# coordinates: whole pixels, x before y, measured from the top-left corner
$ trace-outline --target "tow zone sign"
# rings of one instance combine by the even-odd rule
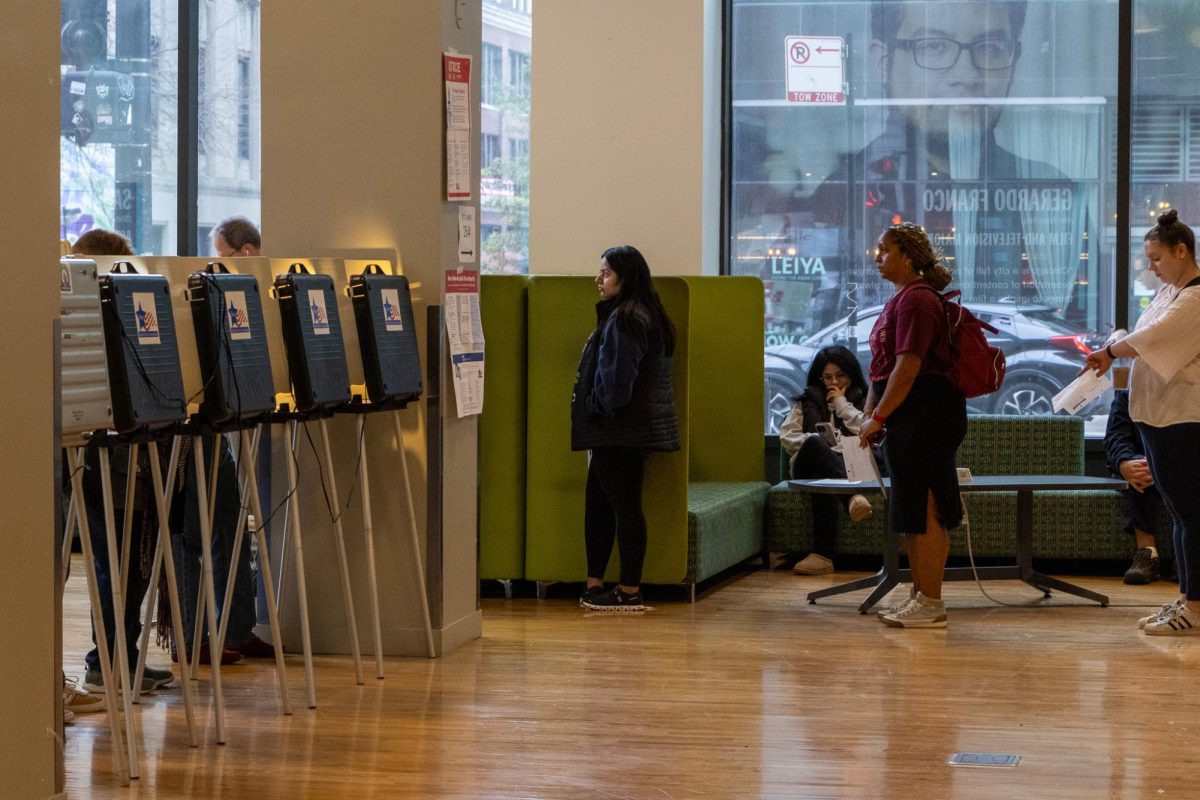
[[[790,36],[785,38],[786,82],[787,100],[792,103],[841,105],[845,104],[845,73],[843,56],[844,42],[841,37],[818,37]]]

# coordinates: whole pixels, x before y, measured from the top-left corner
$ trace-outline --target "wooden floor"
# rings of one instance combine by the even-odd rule
[[[1014,581],[987,584],[992,595],[1030,607],[999,607],[982,597],[973,583],[948,585],[949,629],[944,631],[897,630],[855,612],[861,592],[808,606],[803,594],[848,576],[801,577],[759,570],[730,579],[692,605],[668,598],[644,615],[585,615],[572,600],[484,600],[484,637],[439,660],[389,658],[386,679],[356,687],[349,657],[318,658],[319,709],[304,707],[302,660],[289,656],[289,678],[297,708],[291,718],[278,715],[270,662],[226,667],[227,745],[214,744],[206,670],[198,684],[208,727],[200,748],[187,747],[180,692],[168,689],[146,698],[139,718],[144,737],[143,776],[127,789],[116,785],[104,715],[88,715],[67,730],[66,767],[69,796],[94,800],[131,797],[253,799],[364,798],[1197,798],[1200,638],[1145,637],[1134,628],[1137,617],[1173,596],[1170,583],[1128,588],[1115,579],[1079,579],[1079,583],[1110,594],[1114,605],[1106,609],[1057,596],[1048,601]],[[79,672],[88,638],[83,580],[72,577],[65,605],[66,670]],[[950,767],[948,757],[959,751],[1017,754],[1019,765],[1006,769]]]

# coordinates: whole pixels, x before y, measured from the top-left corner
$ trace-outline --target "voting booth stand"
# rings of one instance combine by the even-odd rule
[[[66,452],[71,486],[63,559],[66,565],[75,531],[79,532],[117,770],[123,785],[140,775],[133,707],[141,684],[141,664],[132,680],[124,626],[125,588],[131,568],[130,551],[140,446],[147,446],[159,527],[159,552],[171,553],[168,521],[170,494],[164,491],[157,443],[170,438],[173,457],[166,485],[172,480],[179,428],[187,416],[167,280],[157,276],[138,275],[127,265],[116,265],[112,273],[100,276],[94,261],[64,258],[60,263],[60,311],[62,322],[62,445]],[[101,606],[82,476],[87,445],[97,448],[113,612],[115,653],[110,653]],[[117,544],[110,461],[110,448],[129,446],[121,547]],[[193,702],[186,665],[180,665],[189,744],[197,746]],[[182,636],[178,591],[172,562],[168,562],[166,576],[176,636]],[[124,743],[117,717],[117,696],[124,716]],[[158,583],[157,563],[152,578]]]

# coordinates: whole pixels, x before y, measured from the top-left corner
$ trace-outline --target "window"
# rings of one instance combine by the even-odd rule
[[[258,55],[257,4],[236,0],[209,0],[199,5],[198,59],[194,74],[198,87],[195,155],[203,155],[198,185],[179,182],[179,162],[188,145],[180,143],[180,52],[180,4],[166,0],[62,0],[62,118],[60,144],[61,237],[71,242],[93,227],[111,228],[129,237],[136,252],[166,255],[208,253],[208,242],[183,247],[179,241],[190,242],[190,231],[181,231],[177,216],[179,192],[188,196],[196,219],[220,219],[234,212],[258,218],[260,182],[256,166],[242,154],[254,155],[259,111],[256,94]]]
[[[251,156],[251,113],[250,76],[250,57],[241,55],[238,59],[238,83],[237,87],[238,107],[237,152],[238,159],[249,160]]]
[[[483,272],[522,273],[528,270],[529,187],[529,151],[531,4],[528,0],[484,0],[482,6],[483,30],[481,77],[482,89],[481,133],[480,266]],[[507,59],[507,82],[503,71]]]
[[[767,429],[776,431],[789,404],[772,403],[803,382],[828,326],[841,326],[843,342],[866,358],[870,321],[894,288],[879,278],[873,260],[876,238],[893,221],[919,222],[944,254],[967,304],[982,313],[1024,321],[1002,343],[1010,363],[1008,380],[998,393],[972,401],[973,412],[1045,413],[1051,397],[1083,366],[1081,348],[1046,346],[1053,335],[1065,343],[1101,341],[1114,322],[1114,247],[1115,187],[1110,146],[1117,85],[1115,54],[1100,44],[1117,42],[1118,5],[1100,0],[819,2],[815,0],[767,3],[731,0],[731,108],[728,252],[730,273],[759,275],[766,285]],[[1146,146],[1146,161],[1156,169],[1181,169],[1169,134],[1162,144]],[[1152,123],[1156,131],[1181,130],[1180,111]],[[1101,434],[1107,405],[1099,401],[1088,432]],[[1024,318],[1025,310],[1053,319],[1053,327]],[[848,321],[855,320],[853,341],[846,336]]]
[[[1197,3],[1189,0],[1138,0],[1134,7],[1132,134],[1129,285],[1128,324],[1132,327],[1151,300],[1160,283],[1147,267],[1142,240],[1147,229],[1155,224],[1157,215],[1173,207],[1179,210],[1180,219],[1195,228],[1200,219],[1200,100],[1200,50],[1195,45]]]
[[[529,82],[530,60],[529,53],[509,50],[509,82],[514,92],[524,97],[528,97],[530,88]]]
[[[176,126],[177,25],[169,12],[159,8],[152,14],[122,14],[125,5],[140,5],[129,0],[82,0],[62,3],[61,63],[60,202],[61,237],[71,242],[95,226],[114,230],[129,238],[138,252],[145,252],[155,244],[155,225],[175,226]],[[146,64],[154,66],[147,75]]]
[[[489,134],[485,133],[481,135],[482,143],[482,149],[481,168],[486,169],[492,166],[493,162],[500,157],[500,137],[496,134]]]
[[[482,47],[481,84],[481,103],[489,105],[496,105],[500,100],[502,81],[503,48],[499,45],[485,42]]]

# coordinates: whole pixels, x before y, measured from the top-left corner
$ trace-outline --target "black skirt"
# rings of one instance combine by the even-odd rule
[[[923,534],[926,528],[927,496],[932,492],[940,522],[946,530],[956,529],[961,523],[963,514],[956,473],[956,453],[966,433],[966,406],[964,397],[946,377],[937,375],[919,375],[904,402],[887,418],[886,425],[887,433],[882,447],[891,479],[891,491],[888,498],[890,530],[894,533]],[[886,380],[873,384],[875,398],[881,398],[886,387]]]

